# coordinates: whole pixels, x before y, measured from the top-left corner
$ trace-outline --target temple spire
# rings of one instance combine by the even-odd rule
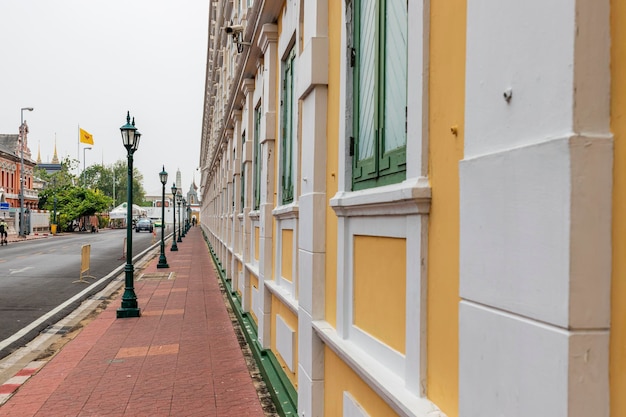
[[[59,161],[57,155],[56,138],[56,134],[55,132],[55,137],[54,152],[53,157],[51,163],[54,164],[59,164]]]

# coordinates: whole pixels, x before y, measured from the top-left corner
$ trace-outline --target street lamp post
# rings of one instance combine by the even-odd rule
[[[86,184],[86,178],[84,173],[86,168],[85,169],[86,164],[86,160],[85,153],[86,150],[90,150],[93,148],[91,147],[84,147],[83,150],[83,174],[82,172],[83,180],[83,186],[87,185]]]
[[[56,173],[55,176],[53,178],[53,188],[54,192],[53,207],[53,224],[56,225],[56,213],[57,197],[56,192],[57,194],[56,185]]]
[[[167,182],[168,174],[165,170],[163,165],[163,168],[159,175],[160,180],[162,184],[162,203],[161,232],[160,255],[157,268],[169,268],[166,257],[164,251],[164,241],[165,219],[165,185]]]
[[[133,155],[138,147],[141,135],[134,125],[134,117],[131,125],[130,115],[128,111],[126,124],[120,128],[124,146],[127,150],[128,168],[127,191],[127,237],[126,241],[127,247],[125,271],[125,289],[122,298],[121,306],[117,311],[117,318],[138,317],[141,315],[137,302],[137,298],[134,289],[134,267],[132,263],[132,185],[133,163]]]
[[[178,242],[182,242],[181,223],[181,219],[182,219],[180,210],[181,204],[181,191],[182,190],[178,189],[177,202],[179,212],[178,213],[179,217],[179,221],[178,223],[179,229]]]
[[[187,227],[186,208],[185,210],[186,202],[185,198],[182,198],[182,218],[184,219],[182,227],[183,227],[183,231],[182,236],[185,237],[186,237]]]
[[[171,190],[173,197],[174,204],[173,211],[173,234],[172,245],[170,250],[173,251],[178,251],[176,236],[176,197],[177,189],[175,183],[172,184]]]
[[[24,151],[24,144],[26,133],[24,124],[23,115],[24,110],[28,111],[32,111],[35,109],[32,107],[25,107],[21,109],[21,113],[20,136],[20,209],[19,232],[19,237],[25,237],[24,207],[24,159],[23,155]]]

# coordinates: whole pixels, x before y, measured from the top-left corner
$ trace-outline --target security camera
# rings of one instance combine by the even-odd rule
[[[230,25],[232,26],[228,26],[224,27],[224,29],[225,33],[230,35],[242,33],[244,28],[243,26],[239,25]]]

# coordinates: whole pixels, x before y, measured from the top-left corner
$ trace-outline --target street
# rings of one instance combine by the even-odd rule
[[[0,359],[32,339],[42,330],[56,322],[79,305],[81,301],[97,291],[105,282],[97,286],[91,285],[126,263],[122,257],[125,252],[126,229],[106,229],[96,233],[72,233],[11,244],[0,248]],[[24,335],[8,344],[7,339],[87,288],[91,288],[81,298],[65,306],[59,311],[37,324]],[[134,257],[153,245],[153,235],[149,233],[137,233],[132,231]],[[79,282],[81,266],[81,247],[87,244],[91,246],[90,267],[88,274],[96,278],[84,278],[87,283]],[[116,277],[111,275],[107,282]],[[159,245],[159,239],[156,239],[155,245]]]

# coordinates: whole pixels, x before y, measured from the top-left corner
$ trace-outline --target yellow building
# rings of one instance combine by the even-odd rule
[[[607,0],[559,2],[380,0],[211,0],[206,84],[201,152],[201,223],[240,320],[284,416],[483,416],[626,416],[626,326],[626,220],[626,151],[622,143],[626,129],[625,32],[626,6]]]

